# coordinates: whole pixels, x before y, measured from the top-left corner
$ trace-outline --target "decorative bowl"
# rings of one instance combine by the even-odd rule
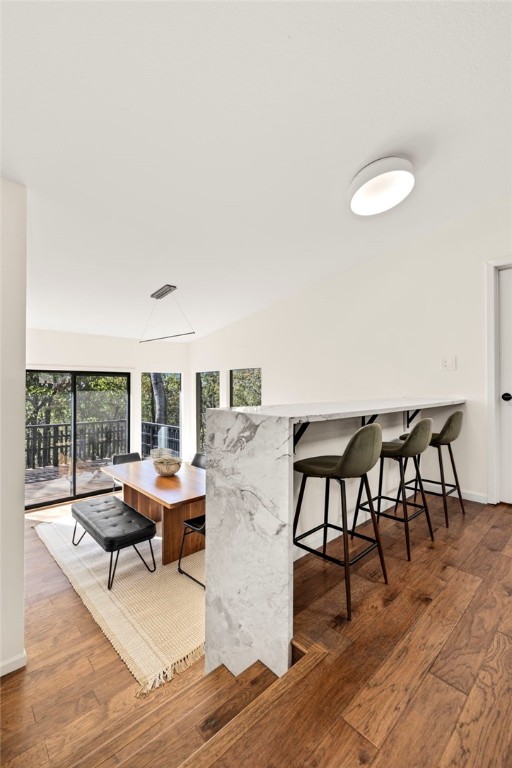
[[[178,457],[168,456],[164,456],[153,460],[154,469],[162,476],[173,476],[181,469],[182,459]]]

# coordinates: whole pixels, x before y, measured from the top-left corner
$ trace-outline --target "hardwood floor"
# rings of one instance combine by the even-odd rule
[[[509,768],[512,764],[512,666],[510,621],[512,586],[512,559],[510,555],[512,508],[502,505],[495,507],[467,503],[467,516],[463,518],[455,500],[450,500],[451,526],[446,530],[439,500],[431,499],[436,541],[432,545],[421,517],[412,524],[413,562],[406,561],[403,529],[394,522],[382,527],[390,585],[384,585],[377,557],[361,561],[353,570],[353,621],[345,620],[343,579],[336,567],[310,556],[297,563],[295,583],[296,606],[295,631],[301,646],[316,643],[291,671],[298,673],[300,665],[313,654],[311,666],[298,676],[287,696],[276,697],[262,715],[256,701],[184,763],[185,768],[252,766],[279,767],[351,768],[364,765],[381,768],[443,768],[465,766],[476,768]],[[268,697],[280,685],[281,679],[260,698]]]
[[[142,700],[134,697],[139,687],[109,644],[27,521],[26,548],[27,668],[2,678],[2,766],[69,768],[168,766],[274,768],[352,768],[360,765],[375,768],[510,768],[512,761],[512,508],[506,505],[484,506],[468,502],[464,519],[455,499],[449,500],[450,528],[446,530],[440,500],[429,497],[437,541],[431,543],[421,516],[411,526],[412,562],[406,561],[403,528],[388,520],[381,525],[390,584],[384,585],[377,556],[365,559],[352,569],[352,622],[345,620],[343,570],[310,555],[300,560],[295,567],[295,640],[297,663],[279,680],[259,662],[236,679],[224,667],[205,677],[200,662]],[[329,545],[334,552],[340,542]]]

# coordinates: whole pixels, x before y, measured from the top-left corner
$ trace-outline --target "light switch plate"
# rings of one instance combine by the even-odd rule
[[[440,364],[441,370],[450,371],[456,370],[457,366],[457,357],[453,355],[441,356]]]

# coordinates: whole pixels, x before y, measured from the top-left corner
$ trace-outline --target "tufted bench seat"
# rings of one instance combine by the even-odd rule
[[[112,588],[120,550],[132,545],[148,570],[154,572],[156,567],[151,540],[156,535],[156,526],[154,522],[138,512],[116,497],[107,497],[77,503],[72,505],[72,515],[76,522],[73,534],[72,543],[77,546],[87,531],[106,552],[110,552],[110,564],[108,582],[108,590]],[[149,542],[153,564],[153,568],[149,567],[135,545],[145,541]],[[75,541],[76,531],[78,522],[84,530],[79,540]],[[116,552],[115,563],[112,555]]]

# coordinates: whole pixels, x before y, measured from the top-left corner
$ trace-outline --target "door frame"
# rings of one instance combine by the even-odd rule
[[[486,266],[487,300],[487,415],[488,433],[487,437],[488,449],[487,453],[488,459],[487,465],[488,487],[487,491],[488,503],[497,504],[500,500],[500,438],[499,405],[497,394],[499,379],[499,273],[503,269],[512,268],[512,256],[488,261]]]

